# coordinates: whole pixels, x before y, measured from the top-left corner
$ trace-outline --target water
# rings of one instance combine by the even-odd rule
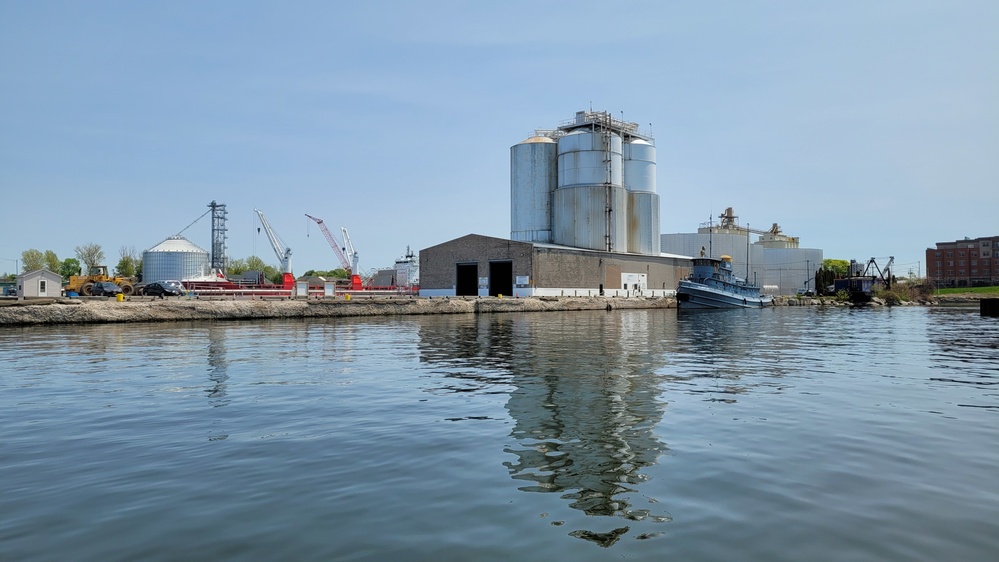
[[[0,330],[0,560],[746,560],[995,560],[999,549],[999,325],[969,309],[905,308],[860,310],[784,307],[772,309],[679,314],[674,310],[226,323],[68,326]]]

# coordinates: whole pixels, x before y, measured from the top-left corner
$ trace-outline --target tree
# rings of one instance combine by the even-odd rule
[[[117,275],[125,277],[133,277],[136,273],[136,264],[134,259],[130,256],[122,256],[115,268]]]
[[[264,271],[267,266],[264,261],[260,257],[256,256],[250,256],[245,260],[246,270],[251,271]]]
[[[44,258],[45,266],[48,270],[54,272],[58,272],[61,265],[61,263],[57,256],[55,252],[50,250],[46,250],[44,254]]]
[[[115,269],[118,275],[126,277],[132,277],[136,275],[137,265],[139,261],[138,254],[134,246],[122,246],[119,251],[120,259]]]
[[[87,274],[95,267],[103,263],[105,259],[105,255],[100,245],[93,243],[90,243],[75,247],[76,256],[79,261],[84,264]]]
[[[227,273],[233,275],[239,275],[243,273],[248,270],[246,264],[246,260],[242,259],[233,259],[229,261],[227,268]]]
[[[81,269],[80,262],[74,258],[67,258],[59,265],[58,271],[63,278],[67,279],[71,276],[81,274]]]
[[[850,262],[848,260],[824,259],[822,264],[824,268],[832,271],[839,276],[844,277],[848,274]]]
[[[43,253],[36,249],[29,249],[22,252],[21,256],[22,272],[27,272],[36,270],[45,267],[45,262]]]

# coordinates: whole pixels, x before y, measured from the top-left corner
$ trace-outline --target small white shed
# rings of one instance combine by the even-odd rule
[[[59,297],[62,293],[62,277],[57,273],[44,269],[38,269],[18,275],[16,279],[18,297]]]

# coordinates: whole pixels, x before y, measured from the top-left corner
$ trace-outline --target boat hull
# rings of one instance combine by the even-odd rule
[[[739,294],[721,290],[698,283],[684,280],[680,282],[677,291],[677,304],[679,309],[720,309],[743,308],[763,308],[772,304],[772,297],[763,295]]]

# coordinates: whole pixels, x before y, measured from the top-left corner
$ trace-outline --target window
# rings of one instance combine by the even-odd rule
[[[961,276],[965,276],[966,274],[965,270],[963,269],[962,269],[958,271],[958,275]]]
[[[978,260],[971,260],[971,266],[977,266],[978,264]]]
[[[46,280],[42,279],[44,280],[39,280],[39,293],[44,295],[47,291],[46,290]]]
[[[943,264],[942,261],[936,261],[935,264],[936,268],[942,268]]]
[[[959,266],[964,266],[965,264],[965,260],[959,260],[958,263]]]
[[[942,256],[942,252],[937,251],[936,253],[935,251],[935,257],[937,258],[941,258]]]
[[[958,256],[960,257],[964,257],[965,256],[965,252],[962,250],[958,252]]]
[[[947,262],[947,266],[949,267],[953,267],[954,266],[954,262],[951,260]]]
[[[948,251],[946,254],[946,257],[951,258],[953,257],[953,253],[952,251]]]
[[[976,251],[971,251],[970,254],[971,257],[976,257],[978,256],[978,252]]]

